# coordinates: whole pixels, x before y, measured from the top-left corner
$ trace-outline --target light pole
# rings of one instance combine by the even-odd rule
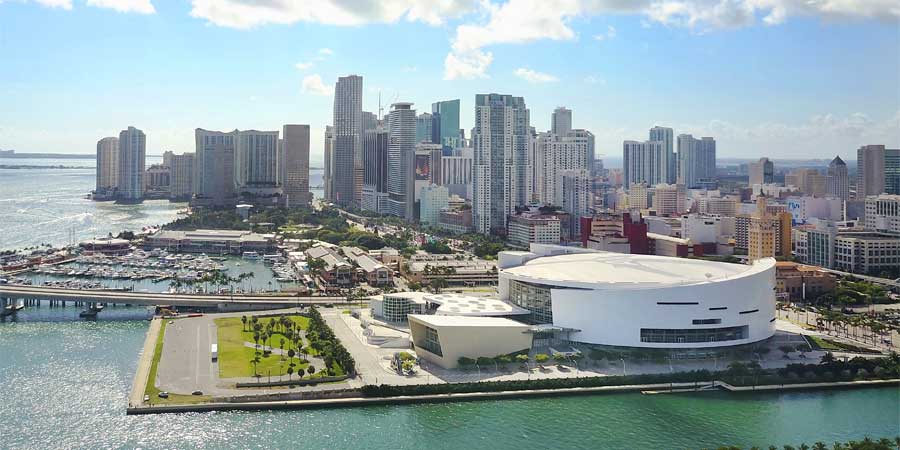
[[[623,367],[623,376],[627,376],[626,367],[624,358],[619,357],[622,363]]]

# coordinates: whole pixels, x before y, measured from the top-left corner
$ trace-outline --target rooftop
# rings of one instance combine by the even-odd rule
[[[420,315],[412,314],[408,316],[411,321],[418,321],[431,326],[454,327],[511,327],[522,328],[524,332],[529,326],[511,319],[495,317],[451,316],[443,315]]]
[[[478,297],[455,294],[433,294],[424,297],[426,301],[440,305],[434,314],[443,315],[472,316],[500,316],[529,314],[530,311],[495,298],[487,297]]]
[[[760,260],[753,265],[732,264],[693,259],[660,256],[625,254],[606,252],[591,252],[533,258],[521,265],[502,269],[501,274],[512,278],[534,283],[561,284],[592,289],[619,289],[674,286],[715,282],[726,280],[730,278],[753,274],[774,266],[775,260],[770,258]]]

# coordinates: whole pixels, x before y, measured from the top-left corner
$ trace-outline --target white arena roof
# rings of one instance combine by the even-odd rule
[[[753,265],[734,264],[693,259],[647,255],[638,255],[607,252],[590,252],[533,258],[519,266],[511,267],[501,270],[501,276],[505,275],[513,279],[534,283],[594,289],[616,289],[657,288],[717,282],[750,275],[774,266],[775,260],[771,258],[759,260]]]
[[[530,314],[529,311],[496,298],[486,297],[479,297],[456,294],[433,294],[423,297],[426,301],[440,305],[434,313],[438,315],[473,316],[500,316]]]

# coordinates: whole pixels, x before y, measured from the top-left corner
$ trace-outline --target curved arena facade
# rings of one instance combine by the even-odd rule
[[[775,260],[770,258],[758,260],[752,266],[681,258],[588,251],[563,247],[533,245],[530,252],[503,252],[500,256],[499,288],[501,299],[530,311],[528,322],[552,325],[552,329],[566,332],[570,341],[599,345],[672,349],[723,347],[752,343],[771,337],[775,331]]]

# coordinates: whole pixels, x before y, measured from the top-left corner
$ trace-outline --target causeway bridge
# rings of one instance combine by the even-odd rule
[[[100,304],[121,304],[155,306],[174,306],[216,308],[226,311],[261,309],[270,309],[311,305],[345,303],[348,298],[341,296],[304,296],[280,294],[211,294],[165,293],[100,290],[86,290],[36,286],[14,285],[5,284],[0,286],[0,308],[5,308],[10,300],[14,302],[20,299],[33,302],[44,300],[63,303],[67,302],[82,303],[92,308]]]

